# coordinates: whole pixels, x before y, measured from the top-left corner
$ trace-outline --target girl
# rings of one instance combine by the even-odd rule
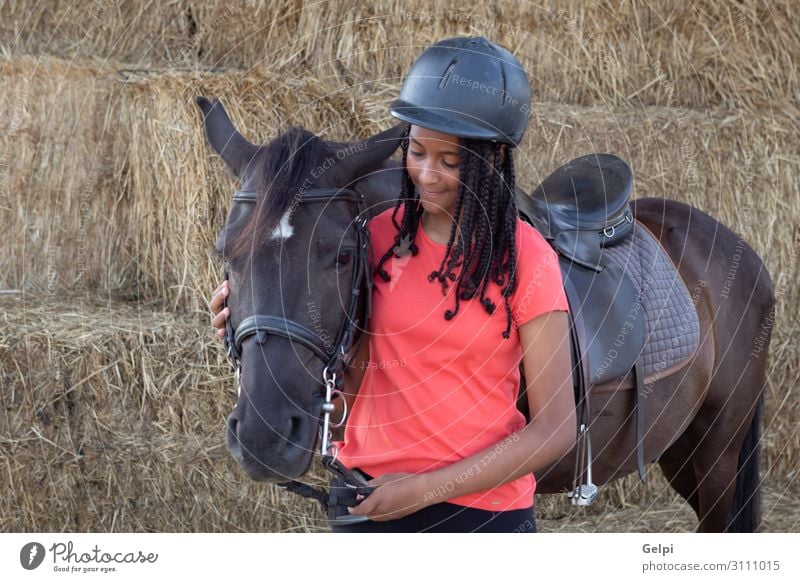
[[[567,305],[555,254],[540,234],[517,217],[513,152],[525,132],[531,99],[528,78],[517,59],[504,48],[479,37],[446,39],[429,47],[414,63],[390,112],[411,125],[402,145],[404,165],[402,191],[395,207],[373,218],[369,224],[373,256],[380,257],[375,266],[372,316],[368,338],[345,377],[345,388],[354,402],[337,458],[346,466],[361,471],[377,489],[349,512],[369,519],[360,523],[333,526],[333,531],[373,532],[464,531],[536,532],[533,509],[534,473],[560,458],[574,443],[576,432],[568,332]],[[515,405],[520,388],[519,361],[523,361],[531,420],[528,424]],[[228,291],[224,283],[212,298],[213,326],[222,332],[227,314],[218,311]]]

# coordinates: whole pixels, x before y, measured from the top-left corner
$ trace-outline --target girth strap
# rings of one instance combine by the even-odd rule
[[[644,373],[641,355],[636,361],[633,370],[635,385],[635,391],[636,423],[636,437],[637,459],[638,470],[641,482],[645,482],[644,443],[644,425],[645,421],[644,412],[643,391]]]

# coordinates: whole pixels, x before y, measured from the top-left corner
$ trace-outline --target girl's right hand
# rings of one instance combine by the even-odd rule
[[[216,334],[219,338],[223,338],[225,334],[226,322],[230,314],[229,308],[222,309],[223,301],[228,297],[229,293],[228,281],[224,280],[215,291],[209,304],[211,310],[213,315],[211,322],[212,327],[215,329]]]

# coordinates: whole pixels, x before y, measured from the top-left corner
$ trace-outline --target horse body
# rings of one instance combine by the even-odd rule
[[[645,408],[644,460],[658,463],[672,486],[689,503],[699,517],[699,531],[753,531],[758,521],[758,467],[753,445],[758,439],[758,414],[766,370],[766,350],[754,350],[754,337],[768,342],[774,296],[772,284],[760,258],[732,232],[704,212],[678,202],[659,199],[641,199],[634,202],[634,216],[658,238],[696,300],[701,332],[700,346],[690,361],[681,369],[648,385],[641,403]],[[595,445],[594,481],[600,485],[636,471],[634,412],[634,391],[593,386],[590,399],[592,440]],[[561,492],[574,476],[575,450],[568,457],[537,475],[537,492],[545,493]],[[738,249],[740,275],[733,292],[722,293],[734,249]],[[740,501],[734,504],[737,479]]]
[[[702,340],[691,360],[679,370],[650,384],[640,404],[645,407],[644,461],[658,462],[674,489],[688,501],[698,516],[700,531],[754,531],[758,524],[758,432],[774,294],[772,284],[760,258],[731,231],[706,214],[685,204],[661,199],[635,200],[634,216],[658,238],[690,290],[699,289],[696,301]],[[228,423],[228,447],[251,478],[269,481],[298,477],[310,468],[320,414],[319,375],[323,364],[291,342],[271,337],[265,341],[245,341],[240,396]],[[262,248],[254,246],[246,260],[231,264],[231,320],[235,324],[254,312],[278,313],[331,335],[342,321],[341,298],[348,275],[330,267],[355,212],[338,208],[331,214],[331,209],[305,210],[292,215],[293,236]],[[364,196],[370,218],[393,205],[400,181],[399,164],[389,159],[399,143],[401,125],[358,144],[325,142],[315,157],[347,150],[347,156],[334,155],[330,170],[321,173],[316,185],[331,188],[351,187]],[[594,448],[593,480],[600,485],[637,470],[633,391],[597,385],[590,390],[591,436]],[[232,126],[221,105],[199,98],[209,142],[245,187],[259,188],[254,173],[258,148],[247,143]],[[576,450],[537,475],[537,493],[561,493],[573,485]],[[217,250],[224,259],[224,239],[254,220],[233,208]],[[311,297],[326,315],[315,322],[307,304]],[[735,278],[731,283],[728,266],[735,248],[739,256]],[[258,290],[273,287],[280,280],[282,293],[263,293]],[[305,169],[324,166],[324,159],[310,159]],[[319,240],[320,224],[328,234],[328,240]],[[303,187],[295,174],[290,189]],[[303,152],[289,152],[294,159]]]

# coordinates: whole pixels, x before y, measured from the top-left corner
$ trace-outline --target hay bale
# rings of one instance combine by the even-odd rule
[[[54,296],[63,290],[100,288],[118,290],[132,284],[125,269],[114,269],[116,260],[125,245],[124,233],[117,230],[126,203],[124,143],[116,135],[114,106],[119,97],[119,89],[105,80],[109,70],[95,63],[76,65],[58,59],[24,57],[0,59],[0,84],[0,109],[6,113],[8,126],[0,135],[0,221],[4,226],[4,251],[0,257],[0,288],[25,288]]]
[[[0,256],[0,288],[26,290],[55,298],[62,292],[92,293],[98,291],[125,299],[156,299],[187,310],[205,309],[205,283],[220,276],[209,254],[218,229],[223,225],[233,184],[204,140],[200,111],[193,102],[200,93],[222,97],[237,122],[254,141],[265,141],[298,122],[338,137],[352,137],[356,131],[369,126],[353,93],[334,90],[314,79],[275,84],[276,73],[261,69],[243,77],[239,73],[136,75],[94,62],[74,66],[64,60],[23,57],[2,60],[4,93],[0,94],[0,103],[10,114],[10,130],[0,135],[0,220],[10,226],[5,237],[7,252]],[[228,98],[229,93],[243,95],[243,99]]]
[[[31,59],[9,60],[7,66],[5,102],[15,111],[29,111],[12,119],[12,131],[1,137],[16,163],[4,167],[4,201],[0,210],[13,226],[8,253],[1,259],[7,287],[50,291],[95,289],[130,298],[156,299],[188,311],[204,309],[208,290],[219,277],[219,267],[209,254],[224,218],[235,183],[225,175],[221,162],[206,145],[195,95],[221,96],[239,128],[254,142],[265,142],[296,122],[330,138],[347,139],[370,134],[392,123],[385,109],[399,86],[395,83],[346,90],[312,78],[275,82],[281,75],[264,67],[242,74],[157,73],[121,74],[105,68],[71,68],[61,61],[50,60],[33,69]],[[778,216],[797,217],[796,199],[785,195],[797,189],[796,107],[760,114],[721,110],[704,113],[690,109],[579,107],[537,102],[519,157],[520,184],[531,188],[568,157],[598,150],[614,151],[631,161],[637,173],[637,193],[678,199],[697,204],[744,234],[760,254],[770,250],[772,272],[780,272],[780,257],[789,256],[796,233],[788,220],[772,228],[757,228]],[[47,117],[51,104],[46,95],[61,83],[60,108],[73,114]]]
[[[80,271],[94,285],[83,288],[83,292],[154,301],[186,313],[205,313],[207,296],[219,280],[219,266],[210,253],[235,185],[204,141],[199,113],[192,100],[197,95],[222,96],[235,122],[252,141],[266,141],[291,124],[300,123],[327,136],[345,139],[372,133],[391,123],[385,109],[397,89],[397,83],[342,90],[314,79],[275,81],[280,75],[264,68],[241,74],[113,74],[102,68],[80,68],[74,81],[60,61],[48,61],[31,73],[30,60],[9,61],[8,72],[21,78],[11,99],[46,93],[49,79],[64,79],[63,110],[75,112],[72,124],[48,125],[45,98],[33,97],[11,140],[21,161],[9,169],[14,186],[2,212],[27,219],[15,221],[7,253],[0,260],[8,273],[20,273],[4,285],[44,291],[47,302],[72,288],[63,277],[52,277],[53,265],[67,272]],[[650,107],[642,109],[574,106],[536,103],[529,131],[518,154],[519,184],[530,189],[565,160],[594,151],[614,152],[630,162],[636,174],[636,195],[679,199],[711,213],[736,231],[764,257],[775,281],[778,300],[769,378],[768,416],[780,430],[767,434],[769,471],[792,472],[799,444],[791,429],[799,414],[797,400],[785,397],[800,375],[798,331],[790,324],[800,297],[796,286],[800,215],[798,124],[797,109],[788,107],[765,114]],[[108,217],[89,224],[79,209],[85,190],[79,186],[92,175],[91,156],[72,156],[74,143],[100,151],[101,170],[92,194],[90,215]],[[89,114],[77,113],[87,88],[100,86]],[[82,228],[89,228],[86,260],[77,262]],[[55,156],[67,168],[62,172],[39,159]],[[53,204],[50,193],[61,189],[66,202]],[[103,99],[117,99],[110,109]],[[26,279],[21,279],[22,256]]]
[[[232,376],[220,344],[205,327],[208,321],[154,310],[153,306],[82,301],[78,296],[49,305],[29,297],[0,300],[5,321],[0,334],[0,408],[0,465],[6,478],[0,509],[0,531],[258,531],[318,528],[321,514],[308,502],[291,498],[274,487],[252,482],[240,471],[228,453],[224,441],[225,420],[236,399]]]
[[[478,14],[502,23],[531,23],[524,41],[504,42],[519,54],[540,90],[528,134],[518,156],[519,184],[529,189],[565,160],[593,151],[609,151],[629,160],[636,173],[636,196],[662,196],[690,202],[728,224],[764,256],[776,286],[778,302],[770,362],[764,439],[766,476],[776,482],[797,478],[799,403],[795,395],[800,369],[799,333],[793,323],[800,295],[796,285],[800,218],[798,112],[791,99],[796,81],[784,73],[796,59],[797,33],[780,7],[766,16],[761,6],[724,7],[705,3],[675,10],[636,3],[620,9],[621,25],[607,9],[568,4],[567,13],[515,5],[481,5],[469,20],[457,11],[437,16],[425,27],[401,12],[399,3],[376,6],[275,4],[282,17],[267,36],[260,27],[276,14],[268,4],[258,4],[258,19],[229,14],[225,26],[205,26],[192,68],[206,60],[247,67],[267,59],[269,66],[221,73],[133,71],[87,59],[75,66],[62,59],[4,58],[0,102],[9,115],[10,128],[0,136],[0,221],[10,226],[1,260],[2,286],[26,289],[23,297],[1,299],[0,366],[4,415],[0,425],[0,455],[11,493],[0,502],[1,530],[138,531],[275,531],[324,529],[316,506],[246,479],[231,461],[222,441],[223,420],[234,400],[233,386],[219,346],[209,335],[205,301],[220,275],[210,250],[223,221],[234,185],[204,141],[195,95],[221,96],[238,127],[254,141],[266,141],[294,122],[338,140],[368,135],[392,123],[385,109],[399,88],[400,76],[424,43],[461,31],[514,40],[511,30],[480,28]],[[33,17],[12,53],[39,52],[44,32],[62,17],[69,34],[54,36],[53,51],[80,50],[161,58],[168,65],[185,39],[180,18],[208,23],[223,14],[221,4],[192,9],[169,3],[132,18],[131,5],[110,5],[103,18],[107,28],[79,42],[88,29],[59,2],[50,13],[24,2],[0,6],[1,39],[8,39],[19,14]],[[597,510],[661,502],[659,483],[643,488],[630,477],[612,485]],[[132,23],[168,32],[150,53]],[[95,295],[143,300],[140,305],[98,302]],[[540,504],[545,517],[565,512],[555,501]],[[429,37],[409,40],[404,35],[416,28]],[[223,37],[230,28],[251,33]],[[69,302],[62,294],[79,291]]]
[[[267,141],[295,122],[325,135],[345,139],[378,131],[392,123],[385,110],[397,85],[379,85],[358,91],[341,91],[311,80],[269,85],[275,74],[261,68],[240,79],[226,75],[207,77],[161,74],[130,87],[132,105],[120,126],[129,128],[131,178],[136,210],[131,217],[141,230],[135,252],[142,287],[152,290],[145,296],[167,298],[187,310],[199,306],[219,277],[218,268],[207,254],[222,223],[235,184],[221,173],[222,164],[204,142],[200,121],[191,97],[198,94],[221,95],[239,128],[254,142]],[[772,272],[780,272],[791,257],[792,241],[797,240],[796,220],[787,220],[770,228],[776,216],[799,217],[800,208],[791,193],[797,193],[797,114],[792,108],[763,115],[736,113],[722,110],[706,113],[687,109],[582,107],[536,103],[529,131],[518,154],[519,184],[531,188],[567,159],[595,151],[611,151],[630,161],[637,175],[637,195],[679,199],[709,212],[740,233],[763,255],[767,255]]]
[[[159,61],[171,60],[188,39],[193,26],[183,2],[118,2],[114,0],[53,0],[46,5],[33,2],[4,2],[0,7],[0,44],[5,54],[24,55],[51,55],[73,60],[96,58],[104,61],[121,59],[133,66],[150,66]]]
[[[287,76],[312,76],[355,87],[369,81],[397,82],[423,47],[447,36],[483,35],[513,50],[531,75],[538,100],[575,104],[658,105],[760,109],[793,102],[798,88],[796,76],[790,74],[800,57],[800,33],[794,24],[792,0],[767,3],[757,0],[734,4],[706,1],[690,3],[635,1],[625,3],[565,1],[540,3],[490,1],[467,7],[458,1],[388,0],[370,3],[335,0],[317,2],[238,0],[187,5],[180,3],[122,3],[99,0],[49,3],[46,10],[40,3],[28,0],[0,5],[0,45],[10,54],[52,54],[66,59],[102,57],[134,68],[243,69],[267,65]]]

